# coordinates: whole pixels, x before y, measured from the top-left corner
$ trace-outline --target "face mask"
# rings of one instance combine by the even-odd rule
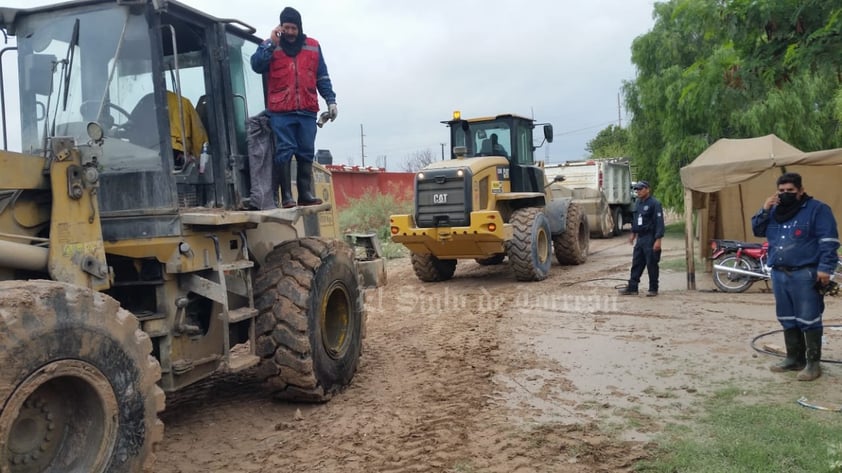
[[[780,205],[785,206],[789,206],[794,204],[798,201],[798,197],[796,193],[782,192],[784,193],[779,193],[778,198],[779,196]]]

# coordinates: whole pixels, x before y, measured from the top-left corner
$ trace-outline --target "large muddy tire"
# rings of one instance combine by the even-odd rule
[[[259,372],[279,399],[304,402],[324,402],[349,385],[357,368],[361,350],[364,316],[363,296],[361,279],[355,268],[353,248],[344,242],[314,238],[302,238],[279,245],[268,254],[255,279],[255,304],[259,312],[256,324],[257,337],[256,352],[262,358]]]
[[[457,264],[457,260],[447,260],[439,259],[431,254],[425,254],[411,253],[411,260],[413,269],[418,279],[424,282],[437,282],[449,280],[453,277]]]
[[[137,319],[109,296],[72,285],[50,281],[8,281],[0,283],[0,471],[12,473],[47,472],[124,472],[151,471],[154,445],[163,438],[163,425],[156,416],[164,407],[164,394],[157,384],[161,375],[159,363],[151,356],[152,344],[148,335],[139,329]]]
[[[541,208],[524,208],[513,211],[510,222],[513,228],[513,237],[507,246],[510,266],[515,274],[516,278],[521,281],[539,281],[545,279],[549,274],[551,263],[551,255],[552,247],[549,220]]]
[[[589,233],[587,220],[586,216],[580,207],[574,203],[570,203],[567,212],[565,230],[560,234],[555,236],[553,240],[555,256],[560,264],[565,265],[576,265],[583,264],[587,259],[589,248]]]
[[[623,213],[621,207],[615,207],[612,214],[613,216],[612,221],[613,219],[613,236],[619,236],[622,234],[623,222]]]
[[[505,253],[497,254],[493,256],[486,258],[476,258],[475,260],[478,264],[483,266],[498,265],[504,261],[505,257]]]

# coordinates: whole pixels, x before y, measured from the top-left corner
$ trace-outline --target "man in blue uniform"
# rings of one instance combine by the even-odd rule
[[[650,187],[647,181],[639,181],[633,187],[637,194],[636,208],[632,222],[632,232],[629,238],[629,243],[634,245],[632,264],[630,278],[626,287],[620,291],[620,295],[638,295],[638,286],[645,267],[647,271],[649,279],[648,297],[658,296],[659,286],[659,265],[661,253],[661,241],[664,235],[665,229],[663,211],[661,203],[651,195]]]
[[[786,348],[786,359],[770,368],[773,372],[798,371],[797,380],[812,381],[821,375],[820,361],[823,330],[822,317],[824,306],[823,294],[818,289],[828,285],[838,263],[837,251],[840,245],[835,218],[829,206],[804,193],[801,176],[796,173],[785,173],[777,179],[777,192],[765,200],[762,208],[751,218],[754,236],[766,237],[769,243],[768,265],[772,267],[772,285],[775,298],[777,319],[783,328]]]

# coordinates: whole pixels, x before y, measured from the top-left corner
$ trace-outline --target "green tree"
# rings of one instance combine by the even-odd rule
[[[590,157],[596,159],[628,156],[627,152],[629,140],[628,131],[620,126],[614,125],[610,125],[599,132],[594,139],[590,140],[586,145],[586,151],[590,152]]]
[[[633,117],[629,126],[629,148],[639,177],[655,183],[656,191],[666,205],[675,208],[681,205],[684,195],[678,171],[719,138],[746,138],[772,133],[806,151],[842,146],[842,4],[819,0],[671,0],[654,5],[655,24],[651,31],[637,38],[632,44],[632,61],[638,68],[637,78],[623,85],[626,105]]]

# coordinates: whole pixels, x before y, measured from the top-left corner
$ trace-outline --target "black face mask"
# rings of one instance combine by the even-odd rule
[[[778,194],[779,199],[780,203],[779,205],[786,207],[793,205],[798,202],[798,197],[796,193],[783,192]]]

